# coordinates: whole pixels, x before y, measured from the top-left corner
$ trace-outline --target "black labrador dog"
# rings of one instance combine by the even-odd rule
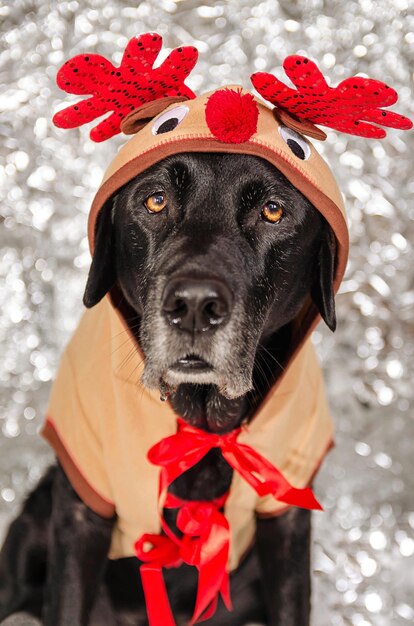
[[[288,356],[289,327],[309,293],[329,328],[335,329],[335,312],[332,282],[335,254],[334,238],[326,221],[304,196],[272,165],[256,156],[188,153],[167,157],[128,183],[105,205],[97,222],[95,250],[84,297],[85,306],[92,307],[113,287],[123,296],[125,315],[145,354],[144,384],[169,393],[173,409],[189,423],[214,432],[229,432],[252,414],[278,377]],[[0,619],[22,610],[39,617],[45,626],[78,626],[146,625],[147,620],[137,558],[106,559],[114,520],[101,518],[79,499],[58,463],[50,470],[24,504],[21,515],[11,524],[0,558]],[[206,624],[236,626],[253,621],[275,626],[307,626],[310,614],[310,512],[293,507],[278,518],[257,519],[256,543],[230,579],[234,609],[230,614],[222,604]],[[216,448],[171,485],[171,491],[185,499],[214,499],[228,490],[233,472]],[[171,605],[178,624],[188,623],[196,594],[197,578],[194,567],[184,565],[164,572]],[[171,526],[176,522],[171,511],[164,511]]]

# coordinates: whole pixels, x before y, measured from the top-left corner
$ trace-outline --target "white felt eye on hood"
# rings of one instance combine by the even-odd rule
[[[281,125],[283,126],[279,126],[279,132],[281,136],[285,142],[289,147],[295,156],[296,156],[302,160],[306,160],[310,157],[311,153],[310,145],[304,137],[294,130],[286,126]]]
[[[153,135],[156,135],[172,131],[180,124],[189,112],[189,108],[184,105],[179,105],[161,114],[156,120],[153,124],[152,129]]]

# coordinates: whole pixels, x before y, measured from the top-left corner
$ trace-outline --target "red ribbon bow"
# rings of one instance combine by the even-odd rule
[[[176,478],[195,465],[213,448],[220,448],[225,459],[255,490],[259,496],[272,495],[278,500],[291,505],[312,509],[322,509],[310,488],[298,489],[292,486],[277,468],[250,446],[237,442],[241,428],[224,435],[209,433],[188,424],[179,418],[177,433],[162,440],[150,449],[148,456],[151,463],[162,467],[160,478],[160,503],[165,495],[164,508],[178,508],[177,527],[183,534],[181,539],[174,534],[161,515],[161,525],[167,536],[144,534],[135,544],[136,556],[143,561],[141,572],[150,626],[174,626],[174,620],[168,599],[162,574],[162,567],[177,567],[183,562],[198,568],[199,576],[196,604],[191,623],[207,619],[213,615],[220,595],[229,610],[231,606],[227,565],[229,552],[230,532],[228,521],[219,509],[223,506],[228,494],[210,502],[198,501],[186,502],[168,492],[168,487]],[[149,542],[150,550],[144,550]]]
[[[180,501],[181,505],[177,518],[177,527],[184,534],[181,540],[170,532],[168,536],[144,534],[135,544],[136,556],[145,563],[140,568],[150,626],[174,626],[174,621],[162,574],[162,567],[177,567],[183,562],[197,567],[199,573],[198,588],[194,612],[191,623],[207,619],[213,615],[216,609],[219,593],[229,611],[231,607],[227,563],[228,559],[230,534],[228,521],[218,509],[218,502],[204,502],[200,501],[186,502]],[[166,508],[176,507],[178,503],[177,498],[167,499]]]
[[[259,496],[272,495],[276,499],[287,504],[309,509],[323,510],[310,488],[299,489],[292,486],[279,470],[275,467],[265,458],[248,445],[240,443],[236,440],[241,432],[240,428],[223,435],[209,433],[188,424],[179,418],[177,433],[163,439],[152,447],[148,453],[148,458],[150,462],[163,468],[161,475],[161,491],[165,490],[175,479],[197,463],[213,448],[220,448],[225,459],[253,488]]]

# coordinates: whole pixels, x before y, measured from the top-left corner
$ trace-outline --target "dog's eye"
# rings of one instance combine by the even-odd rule
[[[150,196],[145,200],[144,205],[150,213],[159,213],[164,209],[167,204],[167,197],[161,192],[156,193]]]
[[[156,135],[172,131],[181,123],[186,116],[189,110],[188,106],[180,105],[163,113],[157,118],[152,127],[152,133]]]
[[[262,217],[264,220],[274,224],[280,222],[284,212],[282,207],[275,202],[269,201],[264,206],[262,210]]]
[[[279,126],[279,132],[281,136],[285,142],[296,156],[302,160],[306,160],[311,156],[311,150],[309,144],[304,137],[292,129],[285,126]]]

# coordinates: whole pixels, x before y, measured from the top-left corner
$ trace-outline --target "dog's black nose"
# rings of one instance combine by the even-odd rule
[[[162,310],[169,323],[186,332],[203,332],[213,330],[228,319],[232,309],[233,297],[228,287],[219,279],[178,277],[170,280],[166,286],[163,295]]]

